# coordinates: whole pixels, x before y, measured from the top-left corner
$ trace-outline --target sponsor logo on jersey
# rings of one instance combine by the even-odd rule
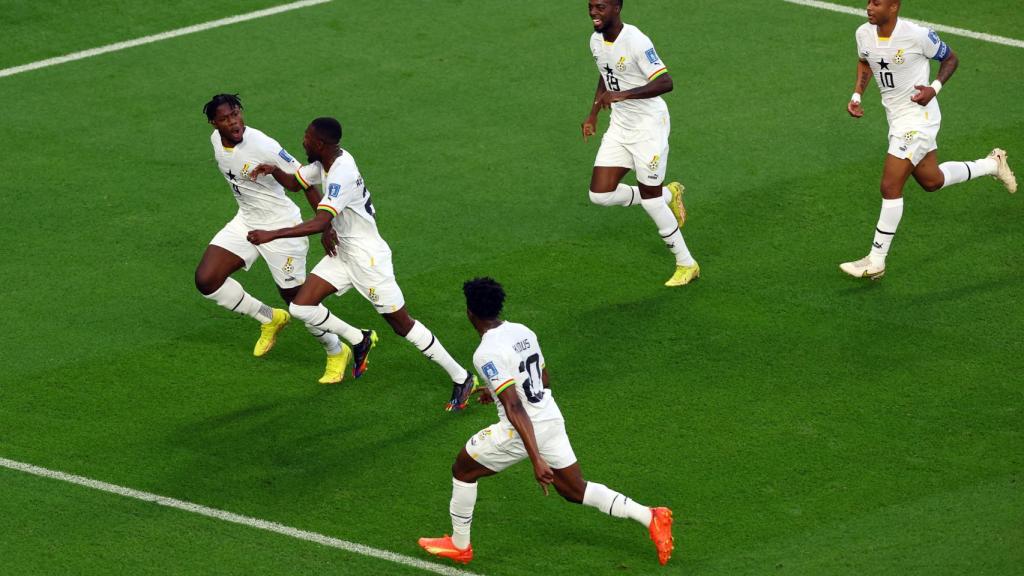
[[[659,174],[654,173],[647,176],[648,179],[653,181],[656,182],[661,178]]]
[[[291,275],[293,273],[294,269],[293,257],[288,256],[285,263],[282,267],[282,271],[287,274]]]
[[[482,367],[485,377],[489,380],[495,380],[498,375],[498,371],[496,367],[493,362],[488,362]]]
[[[870,55],[870,50],[866,49],[865,49],[860,52],[860,54],[862,59],[869,59]]]
[[[619,72],[625,72],[626,68],[626,58],[621,56],[615,67]]]
[[[337,198],[340,194],[340,184],[334,183],[329,184],[328,193],[329,198]]]
[[[655,154],[651,161],[647,165],[649,169],[653,171],[657,169],[660,164],[660,156]]]
[[[660,60],[654,48],[653,47],[645,51],[645,54],[648,60],[652,64],[658,64]]]
[[[285,149],[282,148],[279,152],[278,155],[287,162],[292,163],[290,162],[294,162],[294,158],[290,155],[288,153]]]

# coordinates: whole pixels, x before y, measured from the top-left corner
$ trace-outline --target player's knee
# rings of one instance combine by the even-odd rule
[[[886,199],[894,199],[902,197],[902,186],[896,184],[883,181],[880,188],[881,196]]]
[[[928,181],[924,181],[919,183],[925,191],[929,192],[933,192],[938,190],[942,188],[944,184],[944,180],[932,180]]]
[[[223,285],[224,279],[215,277],[215,276],[205,272],[202,268],[198,268],[195,273],[195,286],[200,293],[207,296],[215,292]]]

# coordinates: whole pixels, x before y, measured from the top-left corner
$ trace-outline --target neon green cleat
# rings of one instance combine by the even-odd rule
[[[677,265],[676,269],[673,275],[664,285],[670,287],[682,286],[688,284],[700,276],[700,266],[695,262],[692,266],[687,266]]]
[[[671,193],[671,198],[669,201],[669,205],[675,217],[680,228],[684,226],[687,216],[686,209],[682,198],[685,188],[680,182],[670,182],[667,186]]]
[[[341,343],[341,350],[338,354],[332,355],[328,353],[324,375],[317,381],[321,384],[336,384],[341,382],[344,377],[344,372],[348,363],[352,356],[352,352],[350,347],[344,343]]]
[[[290,313],[282,309],[273,309],[273,314],[272,319],[269,323],[261,325],[261,335],[254,347],[253,355],[257,357],[261,357],[267,354],[273,347],[276,342],[277,334],[287,325],[291,319]]]

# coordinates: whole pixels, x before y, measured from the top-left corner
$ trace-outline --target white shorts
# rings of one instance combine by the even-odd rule
[[[517,432],[511,424],[499,422],[482,430],[470,438],[465,445],[466,452],[478,463],[495,472],[499,472],[529,457]],[[547,420],[533,423],[534,431],[541,457],[552,469],[565,469],[577,461],[566,433],[563,420]]]
[[[915,167],[930,152],[937,149],[937,137],[940,126],[936,124],[922,127],[897,134],[890,134],[888,154],[901,159],[908,159]]]
[[[306,257],[308,249],[308,241],[306,237],[294,238],[283,238],[257,246],[250,243],[246,238],[248,232],[253,229],[243,223],[241,219],[237,217],[227,223],[214,237],[209,243],[225,249],[240,257],[244,262],[244,268],[248,271],[257,258],[262,256],[269,268],[276,284],[282,288],[293,288],[303,284],[306,276]],[[274,228],[288,227],[298,224],[298,222],[280,224]]]
[[[314,268],[311,273],[325,280],[335,287],[338,297],[353,287],[374,306],[378,313],[384,314],[396,312],[405,305],[404,297],[395,277],[390,253],[366,258],[353,258],[347,255],[325,256]]]
[[[665,180],[669,155],[670,120],[667,114],[651,122],[651,126],[643,130],[627,130],[613,123],[603,136],[594,165],[600,167],[624,167],[635,171],[638,184],[658,186]]]

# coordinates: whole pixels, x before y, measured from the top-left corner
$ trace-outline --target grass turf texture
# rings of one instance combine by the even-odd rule
[[[476,514],[472,571],[488,574],[1021,574],[1024,563],[1021,283],[1021,203],[988,178],[929,195],[909,183],[906,211],[884,281],[859,283],[839,274],[837,263],[864,255],[877,214],[886,121],[874,86],[865,95],[867,118],[854,122],[843,110],[855,75],[854,17],[766,1],[736,6],[709,1],[627,3],[625,17],[652,37],[674,76],[671,175],[688,186],[688,238],[705,276],[682,290],[663,289],[672,262],[642,210],[598,209],[585,196],[596,144],[578,138],[596,77],[585,43],[590,30],[582,2],[393,2],[386,18],[377,4],[341,1],[0,80],[6,192],[0,196],[5,263],[0,455],[419,557],[416,537],[448,532],[449,464],[466,437],[494,420],[493,408],[479,407],[453,417],[440,411],[450,389],[443,372],[394,335],[355,293],[326,302],[345,318],[383,333],[365,378],[336,387],[317,386],[323,352],[297,324],[288,328],[269,358],[250,357],[257,328],[197,295],[191,275],[206,242],[234,214],[234,202],[213,164],[202,105],[215,91],[241,92],[249,121],[301,156],[301,131],[315,115],[338,115],[371,191],[409,306],[459,360],[468,362],[477,339],[464,317],[460,281],[484,273],[501,279],[510,293],[507,316],[537,331],[584,474],[645,503],[674,507],[680,550],[662,569],[641,527],[539,494],[526,464],[482,482]],[[413,573],[397,566],[9,471],[0,471],[0,558],[11,573]],[[971,160],[1003,145],[1024,173],[1024,126],[1015,79],[1024,68],[1024,51],[945,35],[963,64],[942,95],[941,160]],[[64,29],[51,43],[4,51],[6,66],[261,8],[270,4],[165,2],[158,12],[120,12],[118,2],[100,2],[80,16],[23,10],[4,30]],[[985,1],[954,19],[938,8],[914,6],[913,17],[1012,36],[1024,17],[1007,4]],[[263,263],[236,277],[254,294],[276,305],[275,291]]]

